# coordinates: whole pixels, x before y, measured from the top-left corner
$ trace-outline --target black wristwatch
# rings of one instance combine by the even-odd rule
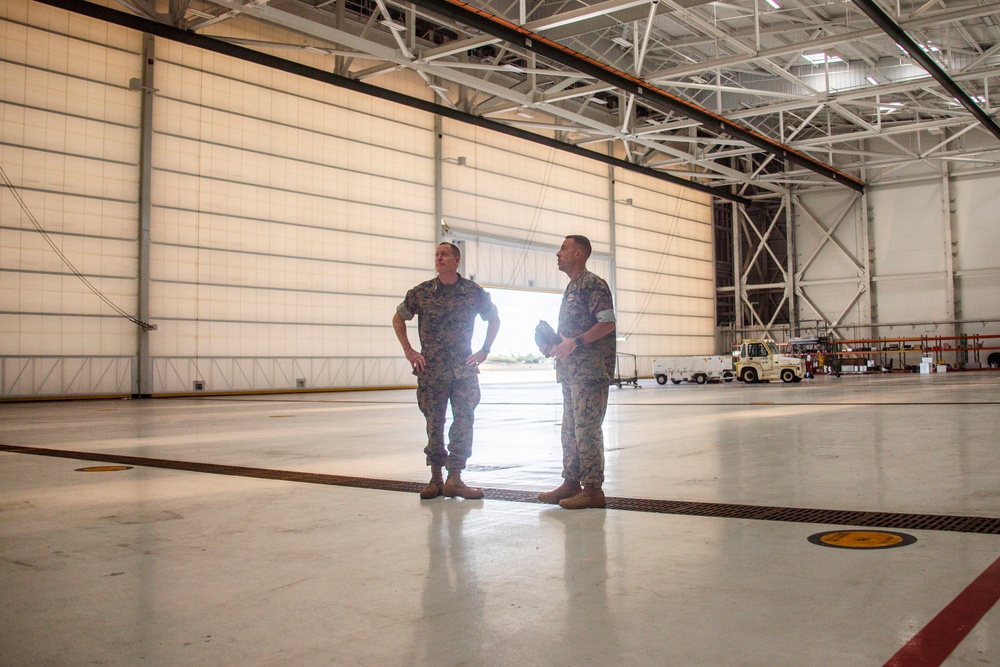
[[[582,336],[579,336],[575,337],[574,341],[577,347],[583,347],[585,343],[584,342]]]

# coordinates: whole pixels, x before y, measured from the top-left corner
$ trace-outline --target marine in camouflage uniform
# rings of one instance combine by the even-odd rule
[[[601,488],[604,481],[604,453],[602,425],[605,418],[610,382],[614,374],[616,357],[615,320],[611,291],[606,281],[586,269],[585,263],[590,254],[590,242],[584,237],[572,236],[567,238],[559,254],[560,268],[570,276],[571,280],[564,293],[559,316],[558,333],[563,341],[548,351],[556,358],[557,381],[562,384],[564,402],[561,439],[563,455],[563,485],[556,490],[538,495],[540,500],[572,509],[606,506]]]
[[[458,249],[447,243],[439,246],[435,261],[440,275],[409,290],[397,308],[393,323],[402,344],[418,381],[417,396],[418,406],[425,417],[428,442],[424,450],[427,464],[432,468],[432,482],[420,495],[426,498],[442,494],[482,498],[482,493],[464,486],[459,477],[471,454],[473,435],[474,412],[480,400],[478,365],[485,359],[499,326],[498,313],[487,292],[477,284],[457,274]],[[473,355],[470,348],[477,314],[490,324],[484,348]],[[418,316],[418,333],[421,349],[419,354],[410,348],[404,323]],[[443,439],[449,401],[453,417],[447,448]],[[442,467],[449,471],[449,483],[444,483],[440,478]],[[444,253],[452,256],[444,257],[447,269],[442,273],[440,259]],[[456,489],[461,493],[448,493]]]
[[[610,381],[614,374],[616,355],[616,340],[612,333],[590,344],[583,346],[556,362],[557,380],[562,384],[564,403],[562,435],[564,478],[579,480],[582,485],[602,485],[604,480],[604,455],[602,426],[606,412]],[[614,313],[610,289],[606,281],[589,271],[585,270],[567,286],[560,309],[558,333],[565,337],[574,339],[589,330],[598,322],[614,322]]]

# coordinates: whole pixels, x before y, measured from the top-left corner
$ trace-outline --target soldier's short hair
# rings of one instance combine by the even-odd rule
[[[438,247],[442,246],[440,245],[448,246],[456,259],[461,259],[461,254],[460,250],[457,245],[449,242],[441,242]]]
[[[585,260],[589,258],[592,252],[592,247],[591,243],[587,237],[580,235],[569,235],[564,238],[570,239],[584,251],[584,258]]]

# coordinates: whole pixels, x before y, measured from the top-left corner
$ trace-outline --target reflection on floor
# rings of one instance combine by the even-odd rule
[[[560,389],[552,383],[485,384],[467,482],[496,490],[485,501],[419,500],[413,492],[424,481],[422,421],[411,391],[398,391],[0,405],[0,665],[84,664],[443,665],[635,665],[869,665],[898,664],[1000,665],[1000,535],[968,527],[1000,522],[1000,437],[995,430],[1000,373],[820,378],[800,384],[613,387],[606,426],[607,492],[621,509],[570,511],[530,502],[533,494],[559,484]],[[853,523],[818,523],[773,515],[753,519],[639,511],[638,501],[688,507],[826,509],[837,519],[885,514],[965,516],[964,530]],[[132,466],[124,470],[77,472],[117,461]],[[202,469],[156,464],[152,461],[201,464]]]

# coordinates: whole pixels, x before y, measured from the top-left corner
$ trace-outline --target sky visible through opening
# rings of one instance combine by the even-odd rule
[[[487,287],[486,289],[497,308],[501,322],[499,333],[492,347],[492,354],[512,356],[540,354],[534,340],[534,330],[539,320],[544,319],[556,329],[562,294],[532,291],[505,289]],[[472,349],[476,350],[480,348],[485,338],[487,327],[486,323],[477,317]]]

